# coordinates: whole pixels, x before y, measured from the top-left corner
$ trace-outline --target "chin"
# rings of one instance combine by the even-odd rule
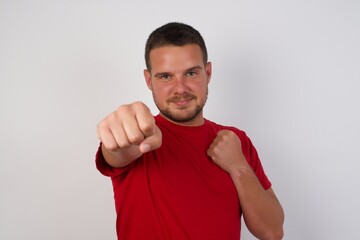
[[[181,109],[171,110],[169,108],[161,110],[160,111],[164,116],[172,121],[182,123],[189,122],[199,117],[202,112],[202,108],[198,107],[197,108],[191,109],[192,110],[188,109],[186,111],[186,108]]]

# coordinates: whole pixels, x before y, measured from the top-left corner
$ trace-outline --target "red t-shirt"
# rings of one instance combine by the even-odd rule
[[[112,179],[117,217],[116,224],[118,239],[138,240],[143,239],[150,240],[189,239],[240,240],[240,229],[241,209],[236,189],[229,175],[219,167],[207,156],[206,152],[219,130],[226,129],[234,131],[241,141],[244,155],[257,176],[264,189],[270,188],[271,184],[265,174],[255,148],[244,132],[232,127],[221,126],[208,120],[201,126],[193,127],[182,126],[172,123],[159,115],[155,117],[156,123],[162,132],[162,144],[160,148],[145,154],[124,168],[113,168],[106,163],[102,155],[100,148],[96,156],[96,163],[99,171]]]

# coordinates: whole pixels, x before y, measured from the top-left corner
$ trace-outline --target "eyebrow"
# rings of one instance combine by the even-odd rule
[[[204,69],[200,66],[199,65],[192,67],[184,71],[187,72],[193,71],[195,70],[199,70]],[[169,72],[160,72],[158,73],[157,73],[153,76],[157,77],[160,77],[164,75],[173,75]]]
[[[171,75],[171,73],[167,72],[159,72],[161,73],[157,73],[154,75],[157,79],[158,78],[165,75]]]
[[[204,69],[200,66],[198,65],[196,66],[195,66],[191,68],[190,68],[187,70],[185,71],[187,72],[195,70],[199,70]]]

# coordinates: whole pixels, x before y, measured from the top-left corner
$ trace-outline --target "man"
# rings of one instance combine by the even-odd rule
[[[205,43],[199,32],[190,26],[178,23],[169,23],[155,30],[148,38],[145,51],[146,68],[144,74],[146,83],[160,112],[155,118],[144,103],[137,102],[121,106],[99,123],[97,131],[101,143],[96,159],[97,168],[103,174],[112,178],[117,216],[116,224],[118,239],[223,239],[240,239],[240,220],[242,215],[247,226],[253,235],[260,239],[281,239],[283,235],[283,226],[284,216],[282,208],[273,191],[270,182],[264,172],[256,151],[250,140],[243,131],[233,127],[222,126],[203,118],[203,108],[207,99],[208,87],[211,78],[212,66],[208,59]]]

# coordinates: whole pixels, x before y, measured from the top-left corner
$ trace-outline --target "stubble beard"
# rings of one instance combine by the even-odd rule
[[[208,90],[206,90],[206,95],[203,101],[196,105],[194,109],[189,109],[189,106],[179,107],[176,110],[172,110],[169,106],[173,102],[177,100],[182,98],[187,99],[191,99],[191,101],[196,101],[197,97],[191,94],[186,93],[181,95],[182,96],[176,96],[168,100],[166,106],[161,106],[161,104],[157,102],[156,97],[153,92],[153,98],[155,103],[161,114],[165,116],[168,119],[174,122],[182,123],[191,121],[201,114],[207,100]]]

